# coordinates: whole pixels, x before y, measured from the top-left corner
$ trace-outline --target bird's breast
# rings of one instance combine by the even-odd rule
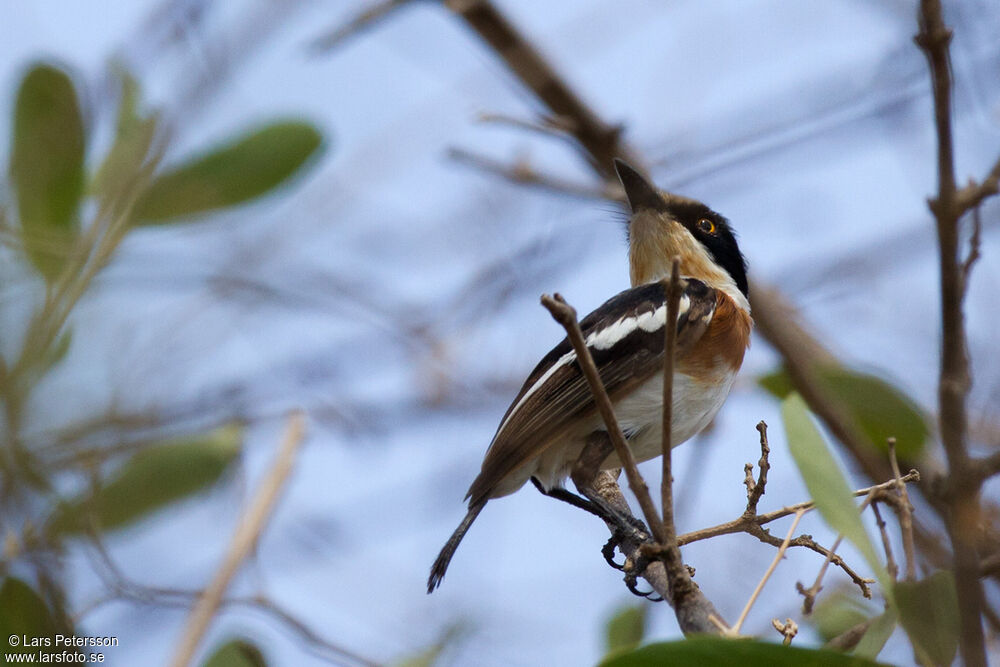
[[[672,416],[671,439],[672,446],[676,446],[691,438],[705,428],[715,416],[725,401],[732,387],[736,372],[723,374],[709,383],[682,373],[675,373],[672,400]],[[630,442],[634,457],[641,462],[662,454],[662,435],[663,375],[659,374],[648,380],[634,392],[620,401],[616,408],[620,424],[625,432],[635,433]],[[607,467],[616,467],[618,462],[609,460]]]

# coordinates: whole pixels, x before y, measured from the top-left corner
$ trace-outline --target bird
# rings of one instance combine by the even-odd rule
[[[679,264],[680,286],[672,398],[671,442],[674,447],[693,437],[711,422],[728,396],[749,344],[753,325],[748,298],[747,264],[728,220],[699,201],[662,191],[626,162],[616,159],[614,165],[629,207],[628,236],[631,287],[615,295],[580,321],[582,334],[609,395],[622,431],[637,463],[662,455],[663,362],[668,278],[675,258]],[[621,467],[571,344],[565,337],[534,368],[502,418],[476,477],[466,493],[467,514],[441,550],[430,571],[427,588],[429,594],[439,586],[459,544],[488,501],[514,493],[530,479],[542,493],[569,501],[621,526],[622,517],[591,486],[599,470]],[[569,476],[584,499],[562,487]]]

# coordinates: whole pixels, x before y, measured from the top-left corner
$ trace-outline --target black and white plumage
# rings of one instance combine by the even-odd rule
[[[571,452],[553,452],[546,456],[548,448],[558,441],[581,441],[584,436],[603,425],[569,338],[565,338],[536,365],[507,411],[486,454],[480,474],[469,489],[466,498],[473,505],[514,492],[534,475],[547,489],[557,485],[568,475],[568,468],[576,458]],[[627,438],[634,440],[652,425],[620,401],[662,372],[666,310],[666,297],[664,284],[657,282],[624,291],[607,301],[580,322],[582,332],[609,396],[620,414],[618,419]],[[694,279],[684,279],[679,303],[677,349],[681,353],[704,332],[714,314],[717,298],[714,290]],[[674,442],[680,442],[690,437],[689,428],[682,428]],[[655,407],[662,405],[662,381],[660,377],[660,392]],[[656,454],[636,457],[644,461]]]
[[[671,440],[675,447],[699,432],[711,421],[727,397],[748,345],[752,325],[746,295],[745,265],[726,220],[697,201],[661,194],[625,163],[615,163],[633,211],[630,223],[630,257],[633,281],[641,277],[646,281],[611,298],[580,322],[582,332],[613,405],[619,423],[637,462],[662,454],[663,359],[666,313],[666,289],[660,278],[668,256],[680,259],[682,291],[677,322]],[[533,477],[546,491],[562,485],[593,434],[606,430],[570,342],[564,338],[536,365],[505,414],[486,453],[480,473],[467,490],[468,513],[437,556],[428,581],[428,593],[439,584],[460,541],[488,501],[515,492]],[[620,466],[613,452],[599,466],[602,470]],[[594,498],[574,475],[577,486],[587,497]]]

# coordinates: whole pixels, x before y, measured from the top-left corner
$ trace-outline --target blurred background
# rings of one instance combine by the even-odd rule
[[[50,0],[0,5],[0,153],[8,166],[0,193],[0,319],[5,439],[2,508],[7,621],[23,611],[11,603],[10,579],[25,583],[52,617],[83,635],[115,635],[121,645],[104,651],[111,665],[163,664],[174,651],[196,592],[210,581],[257,486],[272,467],[291,410],[304,411],[307,432],[280,502],[201,645],[199,661],[235,638],[248,638],[273,665],[348,664],[592,664],[604,654],[607,620],[626,605],[647,604],[646,638],[679,637],[672,612],[632,597],[599,554],[608,532],[599,520],[527,489],[489,505],[463,543],[439,592],[426,596],[427,568],[464,513],[462,497],[508,404],[537,360],[563,336],[537,298],[558,290],[583,314],[629,285],[622,210],[578,150],[552,127],[525,128],[547,112],[457,13],[434,1],[387,2],[385,14],[351,28],[374,1],[154,0],[96,4]],[[845,365],[890,383],[930,425],[935,418],[940,323],[936,239],[925,201],[936,185],[929,77],[915,35],[915,3],[643,2],[495,2],[603,119],[615,123],[662,187],[702,200],[732,220],[755,281],[779,288],[822,343]],[[678,524],[683,532],[736,518],[746,505],[742,465],[759,457],[756,422],[771,423],[772,469],[762,511],[808,499],[785,445],[777,400],[757,382],[781,361],[765,340],[755,338],[739,381],[712,428],[675,454]],[[993,1],[945,3],[953,41],[957,175],[981,178],[1000,152],[1000,7]],[[1000,274],[997,200],[982,207],[982,256],[970,286],[966,316],[975,384],[969,402],[974,445],[1000,447],[1000,367],[995,356]],[[748,535],[732,535],[684,548],[702,589],[727,616],[736,617],[775,553]],[[744,631],[777,640],[770,619],[798,618],[803,645],[821,643],[825,630],[802,616],[795,582],[811,583],[823,557],[793,549],[763,594]],[[501,177],[490,165],[552,176],[542,188]],[[835,535],[810,514],[799,528],[829,546]],[[907,663],[910,650],[895,637],[882,658]],[[938,445],[912,442],[913,452],[939,460]],[[832,595],[850,580],[837,570],[825,582]],[[651,486],[659,484],[659,463],[641,466]],[[879,609],[847,589],[862,614]],[[54,184],[55,199],[31,189],[40,182]],[[844,557],[864,573],[863,560],[848,548]]]

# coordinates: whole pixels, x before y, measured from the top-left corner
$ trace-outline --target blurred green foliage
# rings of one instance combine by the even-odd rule
[[[48,523],[49,531],[68,534],[86,532],[92,528],[106,532],[127,526],[179,500],[190,497],[217,482],[241,451],[242,431],[238,426],[225,426],[206,434],[143,447],[95,489],[74,500],[61,503]]]
[[[84,127],[76,91],[68,74],[52,65],[38,65],[29,70],[21,82],[15,103],[10,174],[17,205],[23,242],[29,259],[49,281],[58,277],[62,258],[70,251],[79,228],[78,209],[83,193],[85,140]]]
[[[808,649],[749,640],[698,636],[679,641],[650,644],[627,653],[612,656],[601,663],[601,667],[660,667],[664,665],[738,665],[742,667],[862,667],[878,664],[867,659],[828,650]]]
[[[164,223],[239,204],[271,191],[290,177],[320,148],[322,137],[310,124],[292,121],[274,123],[252,131],[226,145],[157,177],[136,204],[134,217],[141,224]]]
[[[890,607],[875,619],[852,652],[853,654],[875,660],[895,630],[898,622],[898,617],[894,607]]]
[[[857,590],[853,588],[839,587],[832,590],[824,592],[815,605],[812,612],[807,618],[824,642],[831,640],[857,625],[876,615],[877,610],[857,595]]]
[[[838,366],[817,368],[817,376],[831,396],[837,399],[854,419],[859,429],[878,450],[887,451],[887,439],[894,436],[897,441],[897,452],[903,459],[918,460],[930,435],[927,418],[917,404],[896,387],[877,377]],[[792,382],[784,368],[761,377],[758,381],[761,387],[780,399],[786,398],[793,390]]]
[[[951,665],[957,652],[960,627],[958,604],[953,574],[949,571],[938,571],[920,581],[897,583],[895,591],[898,606],[900,623],[905,628],[924,664]]]
[[[253,643],[245,639],[233,639],[220,646],[205,662],[203,667],[266,667],[267,662],[262,651]]]
[[[641,643],[646,634],[648,619],[648,604],[632,604],[623,606],[616,611],[607,622],[605,632],[605,649],[608,656],[617,653],[634,649]]]
[[[22,417],[35,386],[64,359],[72,344],[71,314],[99,271],[109,262],[125,236],[146,224],[178,221],[229,208],[275,191],[308,165],[324,143],[320,131],[306,122],[282,120],[264,124],[167,171],[160,169],[161,158],[171,148],[157,112],[142,109],[140,84],[125,71],[118,71],[121,87],[112,142],[105,156],[86,155],[94,129],[85,122],[79,100],[93,98],[80,92],[65,68],[44,61],[28,67],[17,88],[12,121],[8,182],[0,186],[13,194],[14,211],[0,207],[0,222],[6,237],[20,241],[8,244],[47,285],[27,321],[19,352],[11,358],[0,357],[0,389],[5,431],[0,453],[0,506],[8,531],[0,570],[6,577],[0,590],[0,626],[5,632],[43,637],[56,632],[56,619],[68,619],[58,570],[66,539],[83,535],[96,540],[102,532],[124,528],[215,485],[239,457],[243,432],[236,425],[137,447],[81,449],[73,441],[58,444],[75,464],[51,470],[36,445],[28,446],[21,437]],[[262,654],[249,643],[237,640],[220,648],[208,663],[215,666],[264,664]],[[78,496],[59,500],[49,480],[58,473],[63,489],[74,474]],[[37,586],[10,576],[21,558],[39,575]],[[43,516],[45,531],[34,529]],[[100,165],[88,173],[87,164]]]
[[[851,490],[839,466],[827,446],[825,440],[814,424],[805,402],[796,392],[782,402],[782,413],[789,449],[817,509],[831,527],[850,541],[862,554],[883,585],[889,582],[888,575],[876,552],[869,535],[862,522]]]
[[[852,542],[865,557],[881,585],[881,592],[887,603],[887,610],[871,625],[855,651],[856,655],[876,657],[895,628],[897,621],[902,625],[922,662],[926,664],[946,665],[951,663],[957,651],[959,627],[957,597],[951,572],[937,572],[921,581],[893,581],[878,556],[861,519],[852,494],[823,437],[813,423],[805,403],[797,393],[792,393],[782,403],[782,414],[789,447],[800,473],[821,515],[832,528]]]

